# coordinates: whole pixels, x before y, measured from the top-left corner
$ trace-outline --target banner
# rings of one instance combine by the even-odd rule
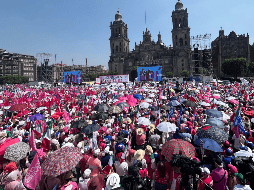
[[[66,71],[68,72],[64,72],[64,82],[67,84],[74,84],[72,83],[76,84],[80,84],[81,82],[81,71]]]
[[[96,84],[100,84],[100,80],[101,82],[100,78],[96,78]]]
[[[155,66],[153,67],[137,67],[138,81],[162,81],[162,66]]]
[[[101,82],[104,83],[121,83],[125,82],[128,83],[129,81],[129,75],[127,74],[125,75],[111,75],[103,76],[99,76]]]

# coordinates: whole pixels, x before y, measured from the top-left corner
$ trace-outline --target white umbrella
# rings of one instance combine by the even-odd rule
[[[200,105],[205,106],[210,106],[210,104],[205,102],[201,102]]]
[[[148,98],[147,97],[144,101],[148,103],[154,102],[153,101],[153,100]]]
[[[11,106],[4,106],[4,109],[8,110]]]
[[[150,97],[155,97],[155,94],[149,94],[148,98],[149,97],[152,98]]]
[[[219,118],[221,120],[229,120],[230,118],[230,116],[226,114],[223,112],[222,111],[223,117]]]
[[[144,125],[148,125],[146,126],[151,125],[151,121],[147,118],[143,117],[139,117],[141,118],[138,118],[138,123]]]
[[[114,103],[120,100],[117,99],[114,99],[113,102]]]
[[[48,108],[46,107],[40,107],[36,109],[36,112],[41,112],[39,111],[44,110]]]
[[[230,96],[225,99],[229,100],[232,99],[237,99],[234,97]]]
[[[166,100],[168,98],[165,96],[161,96],[161,99]]]
[[[172,123],[168,122],[163,122],[161,123],[156,127],[159,131],[164,132],[171,132],[176,131],[176,125]]]
[[[142,102],[140,105],[141,108],[147,108],[151,105],[150,104],[146,102]]]
[[[254,154],[251,152],[243,150],[241,150],[237,152],[233,155],[237,158],[240,157],[254,157]],[[254,162],[254,158],[252,158],[253,160]]]

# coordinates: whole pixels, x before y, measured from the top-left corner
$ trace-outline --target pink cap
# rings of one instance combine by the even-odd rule
[[[238,171],[236,167],[230,164],[228,164],[228,167],[230,171],[234,174],[234,173],[238,173]]]
[[[226,146],[230,146],[229,142],[227,141],[225,141],[224,144]]]

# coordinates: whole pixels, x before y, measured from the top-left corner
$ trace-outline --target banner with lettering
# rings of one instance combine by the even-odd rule
[[[101,83],[121,83],[125,82],[128,83],[129,81],[129,75],[127,74],[125,75],[113,75],[99,76]]]

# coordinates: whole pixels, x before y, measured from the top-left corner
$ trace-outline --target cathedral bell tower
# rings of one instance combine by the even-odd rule
[[[173,28],[172,31],[172,37],[173,49],[174,47],[176,57],[175,57],[173,65],[174,65],[174,73],[179,76],[181,71],[184,70],[190,70],[190,50],[191,52],[190,43],[190,29],[188,25],[188,17],[187,8],[183,10],[183,6],[182,1],[178,0],[175,6],[175,10],[173,10],[172,15]]]
[[[109,68],[109,71],[118,72],[118,74],[123,74],[124,72],[124,56],[128,54],[129,52],[129,46],[128,31],[127,24],[125,24],[122,20],[122,16],[119,12],[119,9],[115,15],[115,21],[110,23],[111,35],[109,39],[110,41],[110,46],[111,54],[110,59],[108,64]]]

